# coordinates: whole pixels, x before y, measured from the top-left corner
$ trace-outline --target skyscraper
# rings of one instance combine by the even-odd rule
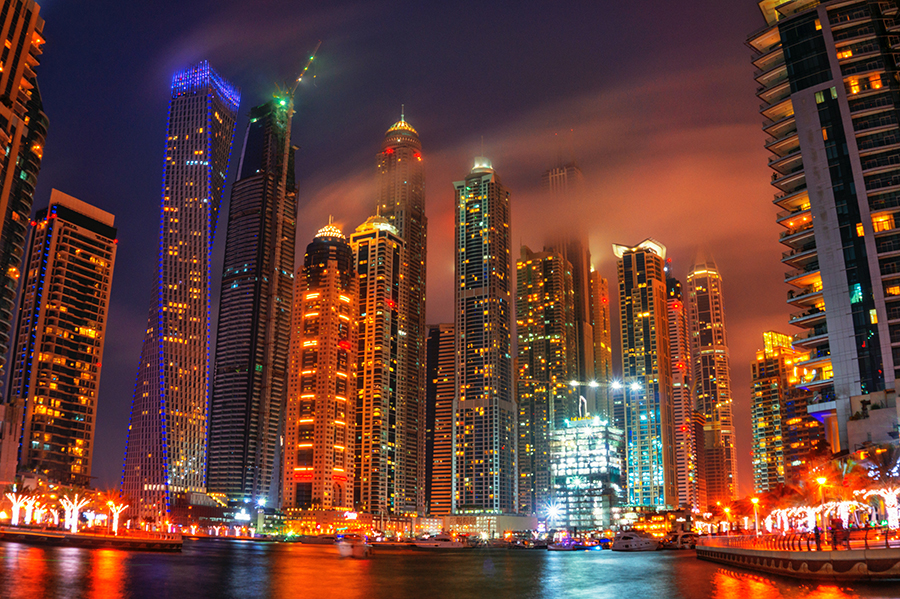
[[[0,381],[4,378],[12,325],[13,311],[20,274],[21,260],[27,237],[34,192],[47,132],[48,121],[43,109],[34,69],[39,63],[43,38],[44,20],[39,16],[40,6],[32,0],[3,0],[0,4],[0,23],[5,44],[0,56],[0,136],[5,151],[0,154],[0,218],[2,222],[0,233]]]
[[[427,343],[427,373],[428,420],[431,433],[426,454],[426,468],[430,470],[428,482],[428,513],[436,515],[450,514],[452,506],[453,470],[453,406],[455,385],[456,349],[455,329],[453,323],[428,326]]]
[[[673,387],[672,401],[674,418],[675,440],[676,477],[678,492],[678,505],[694,510],[700,509],[699,478],[701,474],[697,468],[697,451],[693,423],[694,407],[692,365],[690,350],[690,340],[686,310],[683,301],[681,282],[672,277],[667,277],[669,341]]]
[[[206,462],[210,310],[211,253],[228,168],[240,95],[238,90],[220,76],[204,61],[175,74],[172,81],[159,229],[158,261],[151,305],[134,392],[123,473],[123,491],[140,517],[158,518],[167,510],[174,493],[206,491]]]
[[[896,369],[900,366],[900,258],[895,255],[898,241],[897,216],[900,194],[900,125],[896,113],[900,98],[895,76],[893,23],[898,14],[897,2],[831,1],[810,2],[765,0],[759,4],[767,25],[748,38],[753,57],[766,141],[779,212],[776,221],[785,228],[778,240],[787,247],[782,260],[789,268],[784,281],[792,286],[786,301],[797,308],[789,322],[805,330],[794,337],[795,348],[808,353],[808,359],[797,364],[800,385],[813,393],[808,410],[824,423],[833,452],[848,450],[847,428],[851,396],[895,388]]]
[[[687,277],[692,354],[697,408],[706,416],[705,433],[706,467],[705,476],[708,502],[730,501],[737,496],[737,482],[729,359],[725,327],[724,306],[721,277],[715,263],[710,260],[693,266]]]
[[[285,423],[282,508],[287,509],[353,509],[354,467],[354,447],[353,430],[356,417],[358,282],[351,248],[339,228],[331,224],[321,229],[307,248],[302,271],[298,273],[292,323],[288,394]]]
[[[511,513],[516,510],[516,409],[513,393],[510,321],[511,315],[511,263],[509,230],[510,216],[509,195],[486,157],[477,157],[473,168],[464,181],[455,182],[456,208],[455,324],[457,335],[456,394],[454,398],[454,479],[453,512],[472,510]]]
[[[824,440],[824,432],[822,424],[807,413],[807,402],[811,395],[810,391],[797,386],[799,372],[794,365],[806,361],[809,357],[804,353],[793,349],[791,336],[770,331],[763,334],[764,348],[758,351],[752,364],[751,397],[751,428],[753,435],[753,472],[754,492],[763,493],[771,490],[780,484],[797,484],[804,476],[810,465],[808,460],[810,452]]]
[[[599,415],[602,420],[606,420],[612,425],[617,426],[614,422],[614,391],[611,386],[613,374],[612,368],[611,323],[608,281],[591,268],[590,277],[592,322],[594,351],[594,379],[601,384],[596,390],[594,412]]]
[[[664,270],[666,247],[651,238],[633,247],[614,244],[613,249],[618,260],[619,302],[622,341],[625,441],[629,505],[662,507],[675,507],[678,500],[676,483],[674,418],[672,400],[672,380],[669,349],[667,305],[667,295]]]
[[[266,104],[251,109],[236,181],[232,187],[223,270],[209,427],[209,493],[223,493],[228,499],[277,502],[280,472],[274,472],[279,444],[278,436],[286,395],[296,232],[297,189],[294,179],[294,151],[290,138],[293,98],[288,94],[280,94]]]
[[[424,511],[425,468],[424,463],[425,404],[426,264],[427,219],[425,213],[425,178],[421,144],[416,130],[405,121],[402,113],[401,119],[386,132],[378,158],[378,211],[393,224],[405,245],[400,271],[399,325],[400,353],[397,394],[398,398],[398,414],[397,433],[402,438],[402,450],[396,455],[397,467],[406,481],[401,491],[406,495],[395,500],[406,511]]]
[[[86,486],[90,483],[98,395],[111,285],[116,253],[116,232],[113,215],[53,189],[48,208],[39,210],[33,223],[28,253],[24,263],[25,277],[20,301],[8,396],[22,417],[16,432],[20,442],[20,467],[40,473],[61,484]]]
[[[356,404],[354,456],[355,461],[354,504],[358,510],[379,515],[416,514],[415,492],[416,474],[415,468],[402,468],[407,464],[398,457],[411,453],[405,444],[416,439],[404,434],[404,422],[398,392],[398,383],[401,345],[399,305],[402,285],[401,270],[404,247],[396,228],[383,217],[373,215],[349,237],[358,279],[358,355]]]
[[[525,514],[537,514],[546,509],[550,499],[550,430],[562,426],[567,419],[587,415],[586,405],[582,408],[585,413],[579,414],[579,395],[577,389],[569,384],[575,374],[577,357],[571,265],[557,252],[534,252],[522,245],[520,259],[517,263],[517,286],[516,313],[518,348],[516,387],[518,407],[518,512]]]

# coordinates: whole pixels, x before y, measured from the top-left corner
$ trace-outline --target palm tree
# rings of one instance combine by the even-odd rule
[[[894,445],[883,445],[867,451],[863,464],[867,470],[867,478],[861,486],[862,490],[855,493],[863,498],[880,498],[884,505],[889,528],[900,528],[900,506],[897,499],[900,492],[900,449]]]

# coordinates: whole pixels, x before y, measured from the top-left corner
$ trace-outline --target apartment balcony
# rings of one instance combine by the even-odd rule
[[[775,139],[781,139],[796,132],[797,128],[795,118],[792,111],[788,114],[779,116],[777,119],[767,119],[762,122],[763,131]]]
[[[754,77],[760,86],[757,90],[758,95],[765,90],[772,88],[780,84],[788,79],[786,64],[779,47],[778,51],[770,53],[764,61],[759,61],[759,69],[754,73]]]
[[[793,365],[798,368],[810,370],[815,369],[821,369],[824,367],[831,365],[831,359],[830,348],[826,346],[811,350],[809,358],[801,362],[797,362]]]
[[[811,222],[811,213],[808,201],[794,209],[786,210],[778,212],[776,216],[776,222],[787,228],[792,228],[807,222]]]
[[[757,95],[761,100],[769,105],[773,105],[785,99],[790,97],[791,93],[790,85],[785,71],[785,75],[782,80],[782,81],[770,87],[761,87],[757,89]]]
[[[794,115],[793,106],[789,96],[774,104],[763,103],[760,107],[760,113],[767,119],[774,122]]]
[[[804,186],[789,194],[785,193],[774,195],[773,203],[786,210],[792,212],[799,209],[804,205],[809,203],[807,188]]]
[[[791,193],[798,190],[801,186],[806,187],[805,173],[802,164],[792,172],[779,176],[779,173],[774,173],[771,184],[786,193]]]
[[[887,318],[889,323],[900,322],[900,305],[894,304],[887,304],[886,307]]]
[[[827,344],[829,340],[826,323],[823,323],[807,331],[793,336],[793,344],[796,348],[807,349],[815,348]]]
[[[825,321],[825,312],[824,308],[814,306],[805,310],[791,314],[789,321],[791,325],[804,327],[805,328],[811,328],[821,321]]]
[[[779,237],[779,241],[783,244],[793,247],[797,247],[798,244],[806,240],[807,237],[813,237],[813,225],[811,221],[808,224],[789,230],[782,232]]]
[[[781,174],[788,174],[794,172],[799,168],[803,169],[802,156],[799,145],[794,151],[786,155],[771,157],[768,162],[769,167]]]
[[[779,131],[779,138],[771,138],[765,143],[765,148],[774,154],[778,157],[784,157],[799,150],[799,137],[797,134],[796,124],[794,123],[789,127]]]
[[[818,254],[814,239],[810,240],[810,242],[786,252],[782,252],[782,262],[788,266],[792,267],[799,270],[803,270],[815,263],[818,270]]]
[[[822,289],[821,282],[798,289],[791,289],[787,291],[787,302],[797,307],[808,307],[822,300]]]

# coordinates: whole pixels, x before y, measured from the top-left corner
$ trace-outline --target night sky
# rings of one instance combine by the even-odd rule
[[[423,142],[429,224],[427,305],[429,323],[452,321],[453,181],[464,178],[482,147],[511,193],[513,257],[522,243],[538,250],[552,231],[581,226],[589,233],[594,264],[618,295],[612,242],[633,245],[650,236],[667,245],[676,276],[683,279],[698,252],[713,256],[723,273],[742,493],[752,492],[749,405],[750,364],[766,330],[790,331],[770,176],[746,37],[764,24],[755,2],[633,0],[629,2],[315,2],[285,1],[132,2],[39,0],[46,23],[44,53],[37,74],[50,125],[34,208],[46,207],[52,187],[116,214],[119,240],[99,399],[93,472],[98,488],[119,485],[129,412],[153,278],[169,88],[173,72],[203,58],[243,91],[235,145],[239,147],[250,108],[269,100],[277,83],[294,79],[319,39],[323,43],[310,79],[300,87],[293,127],[300,195],[298,257],[331,213],[347,234],[370,215],[375,205],[375,157],[386,129],[399,118],[401,102]],[[560,157],[575,156],[587,179],[586,198],[551,204],[539,193],[540,174]],[[222,206],[212,288],[216,308],[228,206]],[[234,150],[226,200],[238,161]]]

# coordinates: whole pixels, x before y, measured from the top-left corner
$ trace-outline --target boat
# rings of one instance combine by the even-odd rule
[[[654,551],[659,549],[659,541],[651,535],[640,531],[631,530],[627,531],[618,532],[611,546],[611,550],[616,551]]]
[[[666,535],[661,544],[661,549],[695,549],[698,539],[697,533],[687,532],[673,532]]]
[[[567,538],[555,543],[549,544],[546,548],[550,551],[581,551],[591,549],[593,549],[593,546],[587,545],[581,542]]]
[[[450,535],[444,534],[439,534],[429,538],[417,540],[413,542],[414,546],[418,548],[437,549],[461,549],[466,547],[465,543],[461,541],[453,539]]]
[[[372,552],[372,546],[367,542],[365,538],[357,535],[346,535],[336,541],[337,548],[341,557],[348,557],[360,559],[368,558]]]
[[[336,541],[335,535],[301,535],[298,539],[299,543],[306,544],[333,545]]]

